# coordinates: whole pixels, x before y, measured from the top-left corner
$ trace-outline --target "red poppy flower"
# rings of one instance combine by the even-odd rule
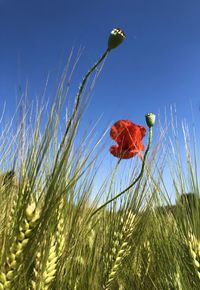
[[[132,122],[128,120],[119,120],[111,127],[110,134],[111,138],[116,141],[117,145],[114,145],[110,147],[110,153],[116,157],[124,159],[128,159],[134,157],[137,153],[141,159],[143,158],[142,154],[139,152],[144,150],[144,145],[142,144],[142,140],[145,135],[146,131],[145,127],[138,125],[137,125]]]

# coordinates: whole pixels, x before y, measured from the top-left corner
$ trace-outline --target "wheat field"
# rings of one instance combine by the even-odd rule
[[[21,290],[26,289],[45,290],[49,289],[68,290],[174,290],[200,290],[200,209],[198,179],[198,163],[197,140],[193,138],[187,126],[183,126],[183,134],[185,153],[183,158],[180,148],[181,144],[174,121],[170,121],[173,137],[168,138],[164,126],[160,128],[160,135],[152,135],[153,127],[147,123],[149,140],[142,160],[138,161],[137,156],[133,162],[134,166],[125,172],[127,177],[126,186],[124,180],[120,183],[116,174],[121,164],[117,162],[108,180],[103,180],[98,191],[94,196],[97,157],[101,154],[100,148],[104,133],[91,149],[85,137],[78,143],[77,138],[83,114],[90,98],[90,93],[102,68],[102,64],[112,49],[119,45],[125,36],[118,30],[117,39],[111,37],[106,51],[84,77],[77,94],[74,106],[68,116],[64,130],[60,130],[60,118],[70,77],[65,70],[47,118],[44,106],[36,109],[31,125],[26,126],[26,119],[30,114],[24,110],[17,132],[12,133],[12,121],[1,128],[0,147],[1,162],[0,173],[0,199],[1,203],[0,222],[0,289],[12,289]],[[175,201],[171,202],[164,173],[164,166],[169,167]],[[87,91],[85,86],[91,75],[99,68]]]

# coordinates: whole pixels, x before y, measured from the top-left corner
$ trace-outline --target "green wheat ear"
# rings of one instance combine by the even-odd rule
[[[121,266],[124,259],[130,252],[130,238],[132,234],[136,224],[136,216],[131,212],[130,211],[127,215],[125,220],[122,218],[121,222],[123,223],[122,231],[117,233],[114,233],[116,237],[114,241],[113,246],[111,250],[111,256],[107,258],[109,258],[114,261],[110,270],[108,274],[108,278],[105,284],[104,289],[107,290],[111,289],[112,284],[116,278]]]
[[[56,275],[58,258],[57,253],[57,248],[56,241],[54,237],[53,236],[48,250],[48,254],[47,259],[45,265],[42,264],[42,255],[43,253],[40,249],[36,255],[35,261],[35,265],[33,270],[34,276],[31,281],[30,290],[36,290],[42,288],[40,289],[46,290],[51,289],[52,282],[54,281]]]
[[[195,267],[195,271],[199,279],[200,279],[200,240],[197,239],[194,234],[189,234],[189,242],[188,242],[190,254],[192,258],[194,269]]]
[[[22,223],[19,228],[19,232],[10,248],[10,252],[7,258],[7,262],[5,266],[5,270],[0,273],[0,289],[10,289],[7,287],[11,287],[13,282],[17,277],[21,269],[22,265],[22,261],[21,261],[23,254],[25,248],[31,236],[33,230],[36,225],[39,218],[39,213],[36,209],[36,207],[35,203],[31,203],[27,208],[25,212],[25,217]]]
[[[152,127],[154,126],[155,122],[155,118],[156,118],[155,114],[151,113],[147,113],[145,117],[146,118],[146,122],[149,128],[149,137],[148,144],[146,150],[144,154],[141,170],[139,174],[135,180],[126,188],[114,197],[106,202],[98,208],[91,214],[90,218],[98,212],[103,208],[118,198],[125,193],[130,189],[142,178],[144,171],[147,155],[149,151],[152,141],[153,136],[153,132]]]

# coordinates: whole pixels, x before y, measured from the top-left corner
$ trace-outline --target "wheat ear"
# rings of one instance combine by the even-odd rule
[[[63,250],[65,238],[64,240],[65,219],[64,218],[64,200],[62,199],[59,205],[57,216],[57,230],[55,234],[56,243],[58,256],[61,256]]]
[[[113,264],[109,273],[107,281],[106,281],[104,289],[109,290],[111,285],[116,277],[124,258],[129,254],[130,250],[129,240],[132,234],[133,230],[135,226],[135,215],[130,212],[127,217],[122,229],[122,233],[123,234],[119,235],[119,240],[114,243],[114,248],[112,249],[112,253],[115,253],[115,256]]]
[[[12,283],[16,278],[18,275],[19,271],[21,268],[21,260],[23,253],[23,251],[29,240],[33,230],[39,218],[39,214],[36,210],[36,206],[35,203],[31,203],[27,208],[25,213],[25,217],[20,227],[19,228],[19,233],[15,239],[14,243],[11,245],[10,252],[9,256],[7,257],[7,261],[3,271],[0,274],[0,289],[9,289],[10,286],[11,288]]]
[[[196,238],[194,234],[189,234],[189,240],[188,245],[189,243],[189,249],[191,257],[192,257],[193,263],[195,270],[196,273],[199,279],[200,279],[200,241]]]
[[[54,238],[52,238],[52,239],[49,250],[48,255],[46,262],[45,267],[42,266],[42,254],[40,250],[36,255],[34,271],[34,277],[31,281],[31,285],[30,289],[35,290],[41,289],[45,290],[52,289],[51,286],[52,283],[55,278],[56,271],[58,258],[57,253],[56,242]],[[40,286],[37,285],[39,284]]]

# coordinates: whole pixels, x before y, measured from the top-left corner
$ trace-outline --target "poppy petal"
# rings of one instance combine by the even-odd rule
[[[117,145],[115,145],[111,146],[110,151],[111,154],[119,158],[126,159],[134,157],[138,153],[141,159],[142,154],[139,152],[144,150],[144,145],[142,144],[142,140],[145,135],[146,131],[146,128],[140,125],[135,124],[132,122],[128,120],[120,120],[113,124],[111,128],[110,133],[111,138],[116,141]]]

